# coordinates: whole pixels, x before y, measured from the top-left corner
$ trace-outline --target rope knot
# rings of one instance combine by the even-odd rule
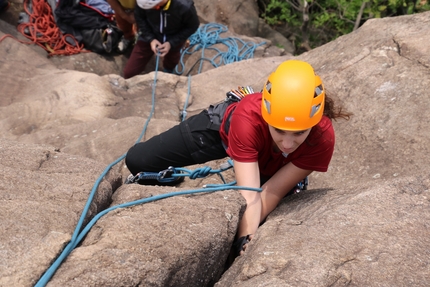
[[[210,174],[212,169],[210,168],[212,167],[201,167],[203,168],[198,168],[191,172],[189,176],[191,180],[192,179],[203,178]]]

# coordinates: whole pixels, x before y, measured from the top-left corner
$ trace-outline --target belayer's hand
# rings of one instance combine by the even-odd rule
[[[152,40],[150,44],[151,48],[151,49],[156,55],[162,53],[158,50],[160,50],[161,44],[158,40],[154,39],[155,40]]]
[[[164,57],[170,50],[171,46],[169,42],[166,42],[164,43],[159,46],[158,45],[158,50],[160,54],[160,57]]]

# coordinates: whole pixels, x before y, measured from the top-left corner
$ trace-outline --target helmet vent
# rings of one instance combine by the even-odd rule
[[[323,89],[322,85],[320,85],[315,88],[314,98],[316,98],[318,96],[322,94],[323,90]]]
[[[313,105],[311,110],[310,117],[311,118],[317,113],[321,106],[321,103],[317,105]]]
[[[271,93],[272,83],[269,81],[267,81],[266,86],[266,90],[267,90],[270,95]]]
[[[264,100],[265,106],[268,113],[269,114],[271,114],[271,106],[270,102],[265,99]]]

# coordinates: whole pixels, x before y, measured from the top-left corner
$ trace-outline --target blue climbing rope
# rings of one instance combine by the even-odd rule
[[[186,110],[188,106],[188,104],[191,88],[191,75],[189,75],[188,78],[188,90],[186,99],[184,105],[183,109],[180,113],[180,120],[183,121],[185,120],[187,116],[187,112]]]
[[[180,61],[175,69],[175,73],[180,75],[184,73],[185,66],[184,61],[184,57],[192,54],[201,50],[201,57],[188,71],[187,75],[189,75],[198,62],[200,63],[198,73],[200,73],[202,68],[203,62],[207,61],[215,67],[232,63],[247,59],[253,58],[255,49],[259,46],[265,44],[265,42],[257,44],[253,42],[247,42],[235,37],[227,37],[223,38],[219,36],[228,30],[226,26],[216,23],[209,23],[201,26],[189,39],[190,43],[189,46],[182,50]],[[205,50],[211,50],[217,53],[211,58],[205,57]],[[219,49],[212,46],[217,44],[222,44],[228,48],[226,49]]]
[[[221,167],[219,170],[213,170],[210,168],[202,168],[192,171],[185,168],[176,168],[170,177],[175,178],[181,176],[187,176],[193,179],[204,177],[212,173],[217,173],[225,184],[215,184],[207,185],[201,189],[174,192],[153,196],[146,198],[122,204],[108,208],[97,214],[92,219],[83,229],[83,224],[99,185],[110,169],[124,159],[127,154],[124,154],[108,165],[98,178],[93,186],[80,217],[69,242],[60,254],[36,283],[35,287],[44,287],[49,281],[66,258],[81,241],[89,231],[94,224],[104,215],[113,210],[120,208],[128,207],[175,196],[206,192],[210,192],[235,189],[242,190],[249,190],[261,192],[261,188],[253,188],[241,186],[235,186],[236,182],[226,183],[220,172],[232,167],[231,161],[228,166]],[[136,142],[139,143],[146,132],[149,122],[153,115],[155,107],[155,92],[159,61],[159,55],[157,55],[152,95],[152,105],[149,117],[146,121],[142,131]],[[182,115],[182,120],[185,120],[188,97]],[[190,76],[189,78],[189,91],[190,89]]]
[[[91,191],[76,227],[74,231],[70,241],[59,256],[43,275],[36,284],[35,287],[42,287],[46,285],[64,260],[66,258],[79,242],[78,239],[80,236],[80,231],[91,204],[96,193],[98,187],[103,179],[110,169],[125,158],[126,154],[124,154],[107,166],[105,169],[96,181]],[[159,57],[157,54],[156,59],[156,66],[153,85],[152,96],[152,106],[149,117],[146,121],[143,129],[141,133],[136,142],[136,143],[140,142],[143,136],[146,132],[147,127],[151,118],[152,118],[155,108],[155,90],[157,79],[158,68],[159,62]]]

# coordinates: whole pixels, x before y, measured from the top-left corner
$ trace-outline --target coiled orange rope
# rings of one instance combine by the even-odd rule
[[[30,0],[24,0],[24,10],[30,17],[29,22],[19,24],[17,30],[25,37],[32,41],[28,42],[22,41],[17,39],[11,35],[7,34],[0,38],[0,42],[9,37],[13,38],[24,44],[36,44],[48,52],[48,56],[61,55],[71,55],[83,52],[91,52],[88,50],[84,50],[84,45],[78,43],[74,36],[69,34],[63,34],[56,24],[51,7],[46,0],[32,0],[32,11],[29,10],[28,5]],[[73,44],[69,43],[66,39],[71,40]]]

